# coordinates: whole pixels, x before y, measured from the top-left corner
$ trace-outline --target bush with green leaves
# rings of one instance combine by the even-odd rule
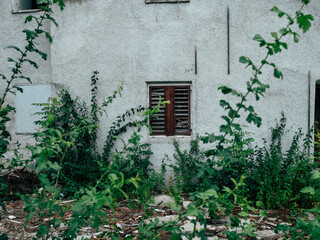
[[[242,55],[239,59],[240,63],[244,64],[252,70],[252,75],[246,83],[246,91],[242,92],[231,87],[225,86],[219,87],[219,90],[225,95],[231,94],[238,98],[238,101],[233,103],[223,99],[219,101],[221,106],[228,114],[221,116],[225,123],[220,126],[220,134],[208,134],[201,139],[205,143],[211,143],[215,146],[206,152],[206,154],[213,162],[218,157],[227,158],[231,156],[229,152],[225,147],[226,142],[235,136],[234,131],[241,131],[241,124],[236,120],[240,119],[242,112],[245,114],[245,118],[248,123],[252,123],[259,127],[261,126],[262,120],[255,111],[253,106],[248,101],[249,96],[253,95],[258,102],[264,95],[269,86],[268,84],[262,82],[261,80],[264,67],[272,67],[274,78],[283,79],[283,74],[275,64],[269,60],[270,57],[279,54],[284,50],[288,49],[288,45],[283,39],[288,36],[292,37],[294,42],[297,43],[300,37],[299,33],[295,31],[296,27],[296,23],[303,33],[307,32],[311,26],[311,22],[314,20],[312,15],[302,13],[304,7],[309,4],[310,0],[301,0],[301,7],[293,16],[283,11],[276,7],[272,7],[271,11],[277,14],[279,18],[287,17],[288,23],[278,31],[270,33],[273,39],[272,41],[268,41],[259,34],[254,35],[253,40],[257,42],[261,48],[264,48],[266,52],[265,56],[261,61],[255,62],[248,57]]]
[[[111,172],[116,174],[123,173],[126,180],[132,177],[140,177],[142,185],[152,176],[159,181],[163,178],[151,169],[150,156],[153,154],[150,148],[150,144],[145,143],[141,143],[142,137],[140,133],[141,127],[148,125],[148,117],[142,116],[139,120],[127,121],[128,117],[148,111],[143,107],[139,107],[128,111],[124,114],[117,117],[117,120],[112,123],[107,138],[105,147],[102,156],[98,153],[96,146],[97,131],[99,122],[98,113],[102,114],[104,108],[111,104],[114,98],[121,96],[121,92],[123,88],[123,82],[118,88],[100,107],[97,105],[96,96],[98,78],[96,71],[91,79],[92,81],[92,88],[91,109],[77,98],[72,98],[69,92],[65,88],[60,92],[57,98],[53,98],[50,103],[36,104],[42,107],[42,112],[38,112],[44,118],[36,123],[42,126],[42,131],[35,134],[38,145],[28,147],[34,152],[34,148],[47,146],[51,144],[52,140],[61,137],[64,141],[73,143],[67,147],[62,155],[56,151],[47,156],[52,163],[57,162],[61,168],[58,177],[55,171],[47,173],[53,183],[59,176],[59,182],[63,189],[64,194],[71,195],[75,193],[85,186],[93,186],[97,180],[99,175],[112,165]],[[135,128],[127,142],[121,139],[121,134],[127,131],[130,128]],[[114,148],[115,141],[122,142],[124,146],[121,150],[120,147]],[[127,191],[132,193],[136,190],[131,188]],[[144,189],[152,189],[145,184]],[[150,186],[155,186],[162,183],[158,182]],[[139,197],[144,195],[137,194]],[[149,195],[145,193],[144,196]]]
[[[63,170],[68,154],[74,151],[72,148],[77,144],[78,138],[84,130],[93,133],[96,126],[91,124],[87,117],[80,122],[85,125],[71,126],[65,133],[55,117],[60,114],[54,111],[60,110],[60,104],[54,97],[51,103],[46,104],[42,104],[46,110],[42,121],[40,121],[43,131],[36,135],[39,144],[29,148],[32,152],[32,158],[36,163],[36,168],[41,185],[41,189],[38,194],[21,196],[26,201],[27,223],[36,215],[41,219],[46,218],[50,219],[49,224],[45,222],[39,225],[37,231],[37,237],[40,239],[47,239],[53,236],[53,230],[63,223],[67,226],[66,230],[59,235],[54,237],[54,239],[76,239],[81,227],[90,226],[97,231],[100,225],[104,225],[109,224],[109,219],[104,208],[105,206],[113,210],[118,205],[117,201],[120,195],[129,198],[129,196],[125,191],[130,185],[138,189],[140,181],[139,174],[149,174],[149,168],[150,166],[148,157],[142,158],[143,154],[140,155],[140,151],[147,151],[144,155],[149,156],[151,153],[144,148],[149,145],[140,144],[140,133],[141,128],[147,126],[149,117],[159,110],[159,106],[152,109],[146,109],[141,116],[142,120],[135,123],[137,128],[132,134],[128,142],[121,151],[117,150],[112,155],[112,159],[109,164],[103,167],[99,172],[95,171],[96,179],[93,185],[86,186],[82,186],[78,194],[79,198],[70,209],[65,207],[61,204],[63,198],[60,180],[64,180],[63,175]],[[115,239],[119,238],[119,228],[114,226],[115,232],[104,232],[101,234]],[[144,166],[141,170],[137,170],[137,175],[129,177],[135,173],[128,173],[134,164]],[[71,219],[65,221],[63,217],[68,210],[72,211]],[[121,166],[128,177],[120,171]],[[166,103],[160,102],[159,105]]]
[[[202,191],[213,187],[217,190],[219,186],[224,186],[231,187],[234,183],[230,179],[239,179],[241,175],[246,175],[246,181],[247,187],[242,189],[241,196],[252,202],[260,202],[267,208],[285,208],[306,207],[311,205],[310,200],[300,193],[300,189],[310,184],[312,172],[317,165],[313,163],[313,159],[308,154],[308,150],[312,141],[311,131],[304,136],[300,128],[293,136],[291,144],[286,152],[283,146],[283,139],[284,135],[289,133],[285,131],[286,124],[286,120],[283,115],[279,123],[273,128],[271,128],[271,140],[269,144],[264,138],[264,147],[252,147],[253,138],[244,132],[238,131],[234,132],[235,136],[233,139],[226,141],[224,156],[217,156],[214,162],[207,160],[199,149],[196,141],[191,141],[191,151],[180,151],[178,143],[175,143],[176,152],[175,157],[177,162],[172,166],[175,173],[175,180],[178,188],[182,189],[182,191],[195,190]]]
[[[269,145],[264,138],[264,147],[253,147],[251,143],[253,139],[242,132],[236,132],[235,138],[229,142],[230,145],[226,147],[230,154],[228,158],[221,158],[216,161],[215,167],[220,170],[216,177],[216,185],[231,186],[230,178],[238,179],[242,175],[246,176],[247,187],[241,195],[254,203],[258,201],[268,208],[285,208],[306,207],[311,202],[300,193],[300,189],[310,184],[311,178],[311,173],[316,166],[313,162],[313,160],[308,154],[308,150],[312,141],[311,131],[304,136],[301,129],[294,133],[291,143],[287,151],[283,146],[283,136],[290,133],[285,131],[286,123],[286,119],[283,114],[279,122],[275,127],[271,129],[271,139]]]
[[[42,112],[38,113],[43,116],[42,120],[36,122],[41,126],[42,130],[34,135],[37,142],[36,146],[28,146],[32,152],[36,152],[34,149],[41,147],[47,147],[51,146],[53,140],[60,139],[61,145],[57,146],[57,150],[54,151],[47,156],[49,160],[53,163],[57,162],[62,167],[60,173],[60,178],[59,182],[63,187],[64,194],[71,194],[77,190],[82,186],[91,185],[96,182],[96,173],[100,172],[97,162],[99,158],[95,148],[95,140],[92,134],[97,126],[89,114],[87,106],[83,103],[80,103],[78,99],[72,99],[68,91],[64,89],[60,93],[58,98],[52,98],[50,103],[39,104],[42,108]],[[55,182],[58,177],[55,172],[47,172],[52,182]],[[58,150],[65,149],[62,155]],[[64,142],[70,143],[64,147]],[[33,155],[33,158],[37,159],[37,155]]]
[[[175,140],[173,143],[175,148],[174,161],[170,166],[173,170],[175,183],[177,188],[181,190],[178,191],[187,192],[193,192],[197,190],[202,180],[197,177],[198,173],[198,164],[204,162],[205,158],[204,153],[200,150],[199,146],[200,138],[198,137],[190,142],[190,151],[184,150],[182,151],[180,148],[179,142]]]
[[[312,199],[314,206],[310,209],[305,211],[311,213],[315,218],[307,220],[305,219],[297,219],[293,226],[283,225],[278,225],[275,232],[281,231],[285,233],[284,239],[290,239],[294,240],[299,239],[306,239],[315,240],[320,239],[320,204],[319,206],[320,200],[320,171],[314,171],[312,175],[313,180],[310,186],[307,186],[301,189],[301,193],[306,195]]]
[[[239,99],[235,102],[230,102],[224,99],[220,100],[220,106],[228,113],[221,118],[226,122],[221,125],[219,134],[214,133],[201,137],[203,143],[213,145],[206,152],[207,159],[205,164],[200,164],[198,177],[214,178],[219,175],[215,169],[215,162],[220,159],[227,163],[233,162],[235,158],[229,146],[230,141],[236,142],[237,132],[242,132],[241,123],[236,121],[241,118],[241,114],[245,114],[245,118],[248,123],[252,123],[259,127],[261,126],[262,120],[255,111],[253,106],[248,101],[248,97],[252,95],[258,102],[269,87],[269,85],[261,81],[264,66],[265,67],[272,67],[274,78],[283,79],[283,74],[275,64],[269,60],[270,57],[278,54],[284,50],[288,49],[288,45],[284,40],[286,36],[291,36],[296,44],[300,36],[296,30],[295,23],[298,27],[304,33],[308,31],[311,26],[311,22],[314,20],[312,15],[303,13],[304,7],[309,4],[310,0],[301,0],[301,7],[293,16],[275,7],[270,10],[277,14],[279,18],[286,17],[288,21],[284,28],[270,34],[274,40],[268,41],[258,33],[252,39],[258,43],[260,47],[265,48],[266,52],[265,56],[261,61],[255,62],[248,57],[242,55],[239,59],[240,63],[244,64],[252,70],[252,75],[246,83],[246,92],[241,92],[229,86],[222,86],[218,88],[225,95],[231,94]],[[287,187],[284,182],[280,187],[281,191],[277,193],[282,195],[274,202],[265,199],[264,191],[269,189],[277,190],[277,186],[266,185],[266,188],[261,191],[259,198],[264,201],[267,207],[280,207],[289,204],[288,198],[286,200],[284,194],[290,194],[291,197],[296,190],[290,191],[283,190],[295,185],[297,180],[298,185],[304,181],[299,176],[301,169],[294,166],[295,161],[301,161],[302,177],[306,173],[308,160],[300,160],[300,153],[292,149],[288,154],[288,161],[276,160],[279,151],[275,150],[280,148],[275,145],[272,151],[274,154],[273,159],[280,164],[284,164],[292,167],[293,174],[298,174],[298,179],[293,177],[288,179],[280,178],[275,179],[278,183],[282,180],[286,180]],[[264,153],[256,152],[258,154],[257,161],[264,158]],[[291,164],[290,160],[296,157],[297,157]],[[272,194],[266,198],[271,200]],[[300,138],[299,132],[296,138]],[[294,148],[298,144],[293,144]],[[272,191],[267,191],[268,195]],[[276,177],[271,174],[270,177]],[[279,166],[278,170],[282,169]],[[269,184],[275,184],[274,182]]]
[[[5,170],[13,170],[14,168],[4,166],[4,162],[9,162],[5,157],[5,153],[7,153],[9,144],[11,140],[11,136],[9,131],[7,128],[7,123],[11,120],[10,116],[16,109],[6,101],[9,94],[16,94],[16,92],[23,92],[23,89],[15,84],[19,80],[23,79],[32,84],[32,79],[21,72],[22,67],[26,64],[38,69],[39,65],[30,58],[31,53],[37,53],[43,60],[47,60],[47,54],[38,48],[37,40],[43,35],[52,44],[53,39],[49,32],[44,30],[43,25],[46,22],[52,22],[55,26],[59,26],[53,16],[52,6],[57,3],[61,10],[63,10],[65,6],[63,0],[37,0],[38,3],[43,5],[39,6],[42,11],[39,17],[30,15],[25,18],[25,24],[32,22],[36,23],[34,28],[27,28],[22,31],[25,35],[25,45],[23,49],[12,45],[5,47],[16,52],[12,55],[15,57],[8,57],[8,62],[13,65],[10,69],[10,73],[6,74],[4,72],[0,72],[0,79],[1,83],[4,87],[2,94],[0,97],[0,171]],[[8,185],[5,178],[1,173],[0,180],[0,193],[6,193]],[[2,205],[2,201],[6,199],[7,195],[0,194],[0,205]],[[21,157],[19,156],[19,161],[16,157],[12,158],[13,162],[20,162]],[[15,156],[20,155],[14,150]],[[25,163],[18,163],[18,165],[25,165]]]
[[[282,144],[282,139],[285,132],[286,120],[283,116],[275,128],[271,128],[272,137],[268,147],[265,140],[265,146],[256,150],[253,156],[253,168],[251,169],[250,184],[250,191],[252,196],[256,196],[256,200],[262,202],[266,208],[282,208],[305,207],[310,206],[310,200],[300,193],[300,190],[311,183],[312,172],[316,166],[313,162],[312,157],[308,156],[308,148],[310,147],[311,135],[307,134],[303,140],[302,130],[300,128],[294,135],[290,147],[285,153]]]

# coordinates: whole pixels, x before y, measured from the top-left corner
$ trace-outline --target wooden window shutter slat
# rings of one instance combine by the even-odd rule
[[[170,101],[170,104],[167,104],[166,107],[161,106],[160,111],[153,116],[150,120],[150,124],[152,129],[152,135],[164,135],[168,136],[179,135],[190,135],[191,131],[190,118],[190,86],[149,86],[149,102],[151,109],[158,105],[160,99]]]
[[[154,115],[152,119],[151,118],[150,123],[152,130],[152,134],[155,135],[162,135],[166,133],[165,128],[165,108],[162,106],[160,106],[160,111]],[[149,96],[150,102],[150,107],[153,108],[157,106],[161,96],[162,102],[165,98],[165,88],[163,87],[150,87],[149,91],[150,97]]]
[[[166,88],[165,86],[165,98],[170,101],[170,104],[167,104],[166,107],[166,135],[169,136],[173,136],[175,133],[175,123],[174,125],[175,119],[174,113],[175,109],[174,89],[175,88],[171,86],[167,86]]]
[[[190,87],[188,86],[184,86],[178,87],[179,86],[175,87],[175,98],[174,96],[175,102],[175,134],[189,134],[190,132]]]

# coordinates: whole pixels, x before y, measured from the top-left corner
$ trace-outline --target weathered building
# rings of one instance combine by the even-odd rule
[[[217,88],[222,85],[231,86],[241,91],[246,91],[246,81],[251,77],[251,70],[239,62],[239,57],[245,55],[259,62],[265,55],[266,50],[251,39],[257,32],[268,40],[272,39],[270,32],[278,31],[288,24],[285,18],[280,19],[269,10],[275,5],[293,15],[302,3],[297,0],[268,1],[238,0],[186,0],[182,1],[162,0],[157,4],[157,0],[66,0],[66,8],[61,13],[56,6],[54,16],[59,25],[58,29],[51,23],[45,23],[44,28],[52,33],[54,40],[51,46],[44,38],[39,41],[40,46],[48,55],[48,60],[44,61],[35,55],[36,62],[41,66],[38,70],[25,66],[22,70],[32,79],[33,84],[25,88],[25,94],[16,96],[10,95],[8,101],[17,107],[17,112],[9,126],[13,136],[13,140],[30,141],[33,128],[30,113],[34,110],[26,109],[25,103],[42,100],[53,94],[56,85],[68,86],[71,92],[89,103],[90,97],[90,77],[95,69],[100,72],[100,81],[98,85],[98,94],[100,102],[117,88],[120,80],[126,80],[122,98],[117,99],[107,110],[108,116],[102,118],[98,144],[102,146],[108,130],[109,123],[118,115],[133,107],[140,105],[148,105],[153,92],[161,94],[165,92],[170,93],[173,100],[181,94],[187,97],[183,100],[176,99],[176,105],[180,104],[184,112],[172,112],[180,122],[169,122],[170,128],[163,122],[159,122],[159,135],[150,136],[146,130],[144,134],[147,142],[151,142],[155,153],[153,161],[156,166],[161,163],[161,159],[165,153],[170,155],[173,151],[172,139],[178,138],[182,145],[188,146],[189,140],[197,134],[203,135],[207,132],[217,132],[223,120],[219,117],[224,113],[218,102],[224,97]],[[280,117],[280,112],[284,111],[288,125],[294,129],[301,127],[306,131],[315,121],[316,81],[320,79],[320,1],[313,1],[303,10],[313,15],[315,20],[310,31],[303,35],[299,43],[295,44],[291,37],[284,40],[288,42],[288,50],[270,58],[283,72],[284,80],[274,79],[272,68],[264,68],[261,80],[271,85],[264,98],[257,103],[252,96],[252,104],[263,120],[261,127],[249,126],[246,130],[254,133],[257,141],[269,134],[269,128],[275,124],[275,119]],[[2,20],[0,24],[0,51],[1,71],[7,73],[10,66],[6,59],[13,52],[3,48],[8,45],[24,46],[23,38],[24,18],[30,14],[30,10],[22,10],[35,7],[21,5],[25,0],[1,0],[0,5]],[[27,86],[22,79],[17,84]],[[42,11],[32,12],[38,15]],[[1,82],[1,93],[4,86]],[[248,125],[244,120],[242,124]]]

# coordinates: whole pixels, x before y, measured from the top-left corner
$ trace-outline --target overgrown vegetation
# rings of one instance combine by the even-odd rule
[[[189,153],[180,150],[177,143],[175,143],[177,153],[175,156],[177,159],[176,164],[173,168],[175,172],[176,181],[181,184],[183,189],[203,190],[204,186],[214,186],[225,186],[230,187],[234,184],[230,179],[237,179],[242,175],[246,176],[246,182],[247,186],[240,195],[253,203],[259,202],[258,207],[263,206],[268,209],[281,208],[291,209],[297,207],[310,207],[310,201],[300,191],[303,187],[311,184],[311,176],[316,166],[313,162],[313,158],[308,156],[308,148],[311,142],[311,136],[308,132],[303,140],[303,136],[301,128],[294,135],[290,147],[286,152],[282,145],[282,138],[285,133],[286,120],[283,115],[275,128],[271,128],[271,142],[268,144],[265,138],[263,147],[253,147],[251,144],[253,139],[247,136],[242,132],[236,132],[237,137],[232,140],[226,148],[230,154],[227,158],[221,157],[212,163],[212,169],[208,169],[206,175],[202,171],[203,167],[206,163],[197,143],[199,140],[191,142],[191,149]],[[205,179],[195,177],[195,176],[209,176]],[[191,174],[183,175],[184,171]],[[192,168],[188,167],[192,164]],[[189,180],[191,176],[193,180]]]
[[[288,150],[283,149],[282,140],[285,133],[286,120],[283,115],[277,126],[271,129],[271,141],[264,141],[264,147],[252,147],[253,138],[244,131],[242,126],[236,122],[244,110],[246,122],[260,126],[262,120],[254,110],[253,106],[247,102],[249,95],[254,95],[257,102],[270,86],[259,80],[264,66],[272,66],[274,77],[282,79],[282,74],[275,64],[268,60],[271,55],[275,55],[288,48],[288,44],[282,40],[290,34],[297,43],[300,35],[293,30],[295,22],[304,33],[310,28],[313,16],[301,13],[310,0],[301,0],[303,6],[292,16],[275,7],[270,10],[281,18],[286,15],[288,22],[286,27],[272,33],[273,41],[268,42],[258,33],[253,39],[266,49],[266,56],[257,64],[247,57],[243,56],[238,59],[252,69],[253,74],[247,83],[247,90],[243,93],[224,85],[219,88],[223,94],[232,94],[240,99],[235,105],[225,100],[220,100],[220,104],[228,113],[223,117],[225,124],[221,125],[219,134],[209,134],[192,140],[190,151],[182,151],[177,141],[173,142],[176,152],[174,156],[175,162],[169,165],[175,172],[168,191],[174,195],[176,203],[171,205],[172,209],[179,212],[178,220],[163,224],[160,230],[170,232],[170,239],[192,239],[196,237],[206,239],[206,227],[209,222],[224,216],[230,217],[230,230],[224,232],[228,239],[242,239],[256,236],[254,223],[242,223],[240,217],[246,219],[255,208],[284,208],[294,210],[298,207],[313,207],[312,212],[319,214],[319,172],[314,172],[315,166],[307,153],[311,143],[311,131],[304,137],[300,129],[294,134],[291,145]],[[157,107],[151,109],[141,106],[131,109],[120,115],[111,124],[102,154],[98,152],[96,143],[99,123],[99,118],[122,92],[123,83],[100,106],[97,100],[98,71],[91,76],[91,105],[89,106],[78,98],[73,98],[67,89],[63,89],[58,96],[47,103],[40,104],[42,118],[38,123],[42,130],[34,135],[37,144],[28,147],[32,154],[28,159],[20,155],[16,148],[14,158],[8,160],[8,167],[1,163],[0,170],[13,170],[17,167],[33,169],[38,181],[34,194],[22,194],[18,195],[25,201],[25,210],[27,214],[26,225],[35,217],[50,220],[41,222],[37,229],[37,239],[75,239],[81,227],[89,226],[98,231],[101,225],[111,224],[113,231],[103,231],[100,237],[106,236],[112,239],[120,239],[120,228],[109,219],[103,207],[114,210],[121,198],[127,198],[132,207],[137,206],[133,198],[137,198],[147,218],[151,194],[155,191],[163,189],[164,170],[160,173],[153,171],[150,159],[152,152],[149,144],[143,142],[141,130],[148,126],[149,118],[159,111],[159,107],[170,103],[160,101]],[[25,22],[36,21],[37,27],[33,30],[25,30],[27,44],[24,50],[10,46],[22,55],[16,60],[9,58],[14,64],[11,76],[0,75],[7,84],[0,102],[0,155],[2,159],[8,150],[10,135],[6,128],[6,123],[10,121],[9,114],[14,108],[5,104],[6,97],[10,92],[23,90],[13,84],[15,79],[22,78],[32,82],[19,71],[23,63],[27,62],[37,68],[38,64],[26,58],[28,53],[35,52],[46,58],[46,54],[37,49],[34,41],[43,33],[52,42],[50,34],[41,30],[42,22],[47,19],[57,25],[51,14],[51,6],[57,2],[63,11],[64,5],[62,0],[38,0],[44,13],[39,17],[28,16]],[[294,227],[280,226],[277,228],[291,235],[294,240],[309,236],[313,239],[318,239],[320,230],[317,217],[314,221],[297,220]],[[138,239],[160,239],[159,219],[140,221]],[[177,221],[186,217],[193,217],[191,221],[195,226],[192,232],[182,232]],[[188,192],[192,201],[186,210],[182,210],[180,203],[181,192]],[[68,228],[54,237],[53,230],[63,223]],[[75,201],[72,205],[65,207],[61,203],[65,197],[72,197]],[[2,178],[0,187],[3,193],[8,186]],[[128,140],[121,139],[121,133],[130,133]],[[200,150],[200,142],[205,143],[206,151]],[[70,218],[63,218],[67,212],[72,214]],[[231,230],[235,228],[242,228],[240,233]],[[265,217],[265,211],[261,210],[260,214]],[[124,239],[133,239],[132,234]]]

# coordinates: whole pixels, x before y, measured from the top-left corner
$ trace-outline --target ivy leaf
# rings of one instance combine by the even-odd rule
[[[33,66],[37,69],[38,69],[38,64],[33,61],[29,59],[24,59],[25,62],[27,62]]]
[[[278,35],[277,32],[272,32],[271,34],[273,38],[278,39]]]
[[[232,129],[231,129],[230,125],[221,125],[220,128],[220,132],[223,132],[231,134],[232,133]]]
[[[4,74],[0,73],[0,78],[1,76],[3,80],[7,79],[7,78]]]
[[[53,0],[53,3],[57,3],[57,1],[61,11],[64,9],[65,5],[63,1],[64,0]]]
[[[282,28],[279,32],[280,34],[285,35],[290,32],[287,28]]]
[[[303,33],[307,32],[311,26],[311,21],[315,20],[314,19],[313,16],[309,14],[310,15],[305,15],[301,13],[301,15],[297,17],[297,23],[299,24],[299,28],[303,30]]]
[[[71,208],[71,211],[76,212],[80,212],[84,210],[84,205],[82,203],[78,202],[74,204],[73,204]]]
[[[240,116],[235,110],[231,109],[230,109],[228,113],[228,116],[231,118],[239,118]]]
[[[293,39],[295,43],[298,43],[299,41],[299,34],[298,34],[295,32],[291,33],[293,34]]]
[[[308,193],[312,195],[315,195],[315,191],[314,188],[310,187],[305,187],[299,192],[304,193]]]
[[[23,31],[26,35],[26,39],[29,40],[31,40],[37,37],[38,37],[38,35],[35,31],[31,31],[27,29],[24,29]]]
[[[46,18],[52,22],[53,23],[54,23],[57,28],[58,26],[58,25],[55,19],[53,18],[48,14],[46,14]]]
[[[312,179],[320,179],[320,172],[319,171],[315,171],[313,175],[312,174]]]
[[[283,76],[281,71],[280,71],[276,68],[274,68],[274,77],[283,79]]]
[[[270,10],[273,12],[278,13],[278,17],[282,18],[285,14],[284,12],[279,9],[275,6]]]
[[[197,197],[203,200],[206,200],[210,198],[210,197],[219,198],[218,194],[217,194],[216,190],[212,189],[210,189],[204,192],[197,193],[196,196]]]
[[[221,118],[225,120],[229,125],[230,123],[230,119],[226,116],[221,116]]]
[[[217,89],[222,90],[220,91],[224,94],[228,94],[233,91],[232,90],[232,89],[226,86],[222,86]]]
[[[26,17],[25,22],[25,23],[33,21],[32,20],[33,16],[30,15]]]
[[[310,0],[301,0],[302,2],[303,3],[307,5],[308,3],[309,5]]]
[[[220,100],[220,106],[223,107],[227,107],[231,105],[226,101],[224,100]]]
[[[253,39],[255,41],[261,42],[265,42],[265,41],[260,34],[256,34]]]
[[[39,54],[42,58],[43,60],[47,60],[47,54],[37,49],[34,48],[29,51],[34,52],[35,52]]]
[[[283,42],[279,42],[279,43],[284,49],[288,49],[288,47],[287,43]]]
[[[239,59],[240,64],[241,63],[245,63],[245,64],[250,62],[250,61],[247,57],[243,56],[242,55]]]
[[[205,214],[205,213],[198,208],[195,204],[190,204],[188,207],[187,211],[186,209],[186,214],[184,215],[189,216],[194,216],[200,219],[203,219]]]
[[[230,125],[236,129],[236,130],[241,131],[242,129],[240,124],[236,124],[234,123]]]
[[[23,93],[23,89],[21,87],[17,86],[13,86],[13,88],[18,89],[16,90],[20,92]]]
[[[23,54],[22,50],[19,48],[15,46],[8,46],[5,48],[12,49],[13,49],[21,53],[22,54]]]
[[[55,117],[54,116],[51,112],[47,117],[47,122],[50,124],[52,124],[54,120]]]
[[[265,210],[259,210],[261,216],[266,217],[268,217],[267,211]]]
[[[15,59],[9,58],[6,60],[9,62],[13,62],[17,63],[17,61],[13,60]]]
[[[45,35],[49,42],[52,43],[53,41],[53,40],[51,36],[48,32],[45,32]]]
[[[262,126],[261,125],[261,123],[262,119],[258,116],[252,113],[249,113],[248,117],[247,117],[246,121],[250,123],[252,122],[258,127]]]
[[[25,79],[29,82],[31,83],[31,79],[28,77],[26,77],[22,75],[17,78]]]
[[[212,133],[213,134],[208,134],[208,136],[202,137],[200,137],[201,141],[206,144],[207,143],[212,143],[218,141],[222,139],[222,136],[220,135],[216,136],[216,135]]]

